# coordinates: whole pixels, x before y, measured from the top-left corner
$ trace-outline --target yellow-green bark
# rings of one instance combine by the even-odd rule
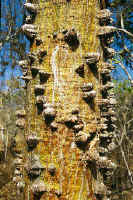
[[[26,155],[39,154],[42,165],[46,167],[40,178],[46,184],[48,191],[41,196],[41,199],[52,200],[60,199],[63,200],[67,199],[70,200],[93,200],[94,198],[92,184],[93,178],[89,168],[86,168],[85,164],[82,160],[84,151],[75,146],[72,145],[75,139],[73,130],[68,127],[62,122],[72,115],[72,110],[78,107],[79,109],[79,116],[84,123],[84,127],[83,131],[87,134],[92,134],[97,131],[97,120],[100,116],[100,111],[96,102],[96,99],[102,98],[99,91],[100,85],[100,75],[95,76],[92,71],[86,63],[84,56],[89,52],[100,53],[102,58],[102,52],[99,39],[97,36],[98,20],[96,17],[99,10],[99,5],[98,0],[71,0],[69,3],[65,0],[39,1],[39,11],[34,22],[39,28],[39,35],[44,42],[39,46],[36,46],[36,42],[34,42],[30,51],[35,53],[40,49],[46,50],[47,54],[40,65],[37,61],[33,64],[51,74],[49,79],[44,85],[46,89],[44,93],[48,103],[54,103],[57,112],[55,120],[58,125],[58,130],[54,132],[51,131],[50,127],[45,124],[44,116],[37,114],[37,109],[35,103],[35,96],[34,89],[36,84],[40,84],[39,77],[38,75],[29,82],[27,91],[28,101],[28,105],[26,106],[27,114],[27,119],[25,135],[27,135],[33,132],[37,132],[37,134],[41,139],[34,151],[26,153],[28,154]],[[58,34],[56,39],[53,39],[53,32],[60,32],[64,29],[72,30],[73,27],[79,36],[79,46],[74,52],[62,39],[62,35]],[[93,83],[94,89],[97,93],[95,98],[93,107],[86,103],[82,97],[82,92],[81,87],[83,84],[89,82]],[[29,180],[25,171],[25,180],[26,184],[25,195],[25,199],[33,199],[33,195],[30,187],[33,182]],[[55,176],[51,176],[48,170],[49,163],[54,163],[56,170]],[[85,72],[84,77],[80,77],[76,70],[83,63]],[[58,73],[56,78],[52,69],[53,65]],[[61,191],[61,196],[59,197],[54,193],[57,191]],[[31,70],[29,65],[29,75]]]

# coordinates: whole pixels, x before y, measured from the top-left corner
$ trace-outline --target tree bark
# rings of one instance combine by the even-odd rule
[[[108,167],[112,163],[108,159],[106,163],[100,157],[97,149],[99,146],[99,135],[102,127],[101,122],[101,112],[99,107],[99,103],[102,99],[101,91],[102,81],[100,70],[102,70],[103,54],[102,48],[98,37],[99,23],[97,18],[97,14],[100,9],[99,1],[95,0],[73,0],[69,1],[63,0],[55,0],[51,1],[40,1],[34,23],[38,28],[38,33],[31,45],[30,63],[27,76],[23,79],[27,81],[27,96],[25,134],[25,138],[28,142],[28,136],[33,135],[37,138],[39,138],[39,142],[35,148],[29,149],[25,156],[26,159],[24,167],[24,180],[26,184],[25,189],[25,199],[59,199],[80,200],[88,199],[92,200],[96,199],[95,195],[96,193],[94,186],[101,187],[103,179],[97,168],[104,163]],[[31,161],[36,154],[39,158],[42,168],[38,167],[41,173],[33,178]],[[93,61],[89,59],[88,53],[92,53]],[[102,197],[106,199],[106,191],[102,192]],[[40,180],[43,185],[42,188],[38,185]],[[96,182],[98,179],[100,186]],[[41,103],[43,100],[43,106]]]

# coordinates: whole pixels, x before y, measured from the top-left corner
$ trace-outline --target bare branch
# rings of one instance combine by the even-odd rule
[[[121,28],[124,29],[124,23],[123,16],[123,12],[121,12]]]
[[[122,28],[119,28],[116,30],[121,31],[125,33],[131,37],[133,38],[133,34],[128,31],[127,30]]]
[[[128,78],[130,81],[131,82],[132,82],[132,78],[124,65],[120,62],[119,64],[124,71],[128,77]]]
[[[128,164],[126,160],[125,154],[122,148],[122,146],[120,146],[121,153],[125,164],[128,171],[128,174],[130,178],[131,183],[133,184],[133,181],[132,174],[129,168]]]

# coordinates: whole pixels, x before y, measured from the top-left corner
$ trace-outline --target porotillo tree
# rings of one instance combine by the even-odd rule
[[[14,142],[12,149],[16,157],[14,162],[16,167],[13,180],[16,184],[18,188],[18,192],[23,194],[23,199],[60,199],[79,200],[88,199],[92,200],[97,199],[111,199],[112,182],[111,177],[117,167],[115,163],[108,158],[108,154],[115,146],[113,142],[115,127],[113,124],[116,119],[114,110],[113,109],[116,103],[113,92],[109,92],[114,86],[111,80],[110,73],[113,67],[108,61],[115,54],[114,50],[108,46],[112,41],[112,37],[117,28],[109,26],[111,13],[106,7],[104,0],[100,2],[97,0],[59,0],[47,1],[39,0],[37,1],[28,1],[23,5],[27,11],[25,22],[21,29],[30,41],[32,46],[26,60],[20,60],[19,64],[23,72],[22,78],[25,82],[25,88],[27,92],[27,102],[24,110],[18,110],[16,113],[16,125],[18,128],[19,139]]]

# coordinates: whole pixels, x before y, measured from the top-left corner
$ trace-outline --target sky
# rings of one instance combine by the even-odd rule
[[[17,76],[21,76],[22,74],[20,67],[17,65],[17,61],[19,61],[20,57],[19,53],[16,53],[19,51],[20,51],[19,47],[20,46],[16,44],[15,47],[17,50],[18,51],[13,51],[11,50],[12,46],[12,41],[16,38],[15,36],[15,32],[19,30],[21,27],[23,23],[24,9],[24,5],[23,7],[24,1],[22,0],[2,0],[1,3],[1,30],[1,34],[0,38],[2,43],[2,46],[0,50],[0,70],[1,74],[4,70],[4,76],[0,76],[0,89],[2,86],[2,82],[5,82],[10,79],[12,75],[16,77]],[[24,43],[26,44],[25,49],[25,54],[29,52],[30,43],[22,33],[21,32],[17,38],[20,43]],[[6,62],[5,65],[5,67],[1,67],[3,66],[3,61]],[[6,85],[4,85],[4,88],[6,88]],[[14,64],[16,66],[13,68]],[[16,64],[13,63],[16,61]],[[12,28],[9,27],[14,27]]]

